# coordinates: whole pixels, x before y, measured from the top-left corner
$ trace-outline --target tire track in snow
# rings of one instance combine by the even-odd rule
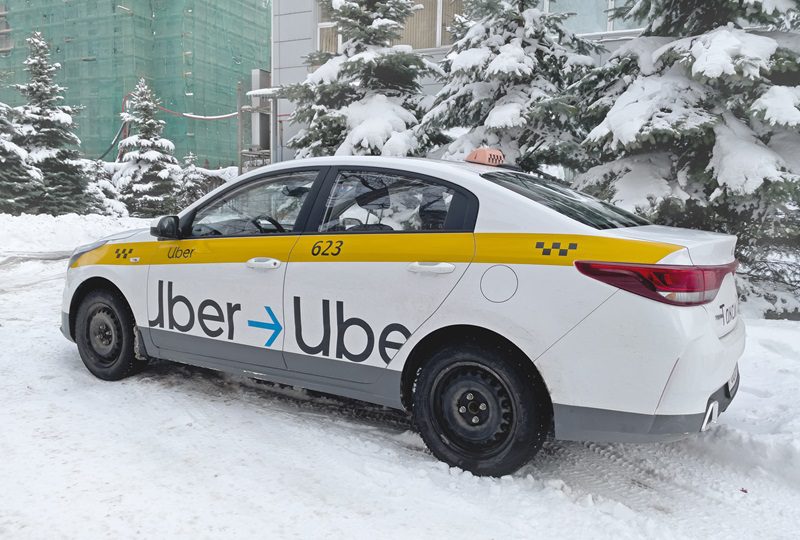
[[[772,475],[738,469],[729,463],[717,461],[712,454],[704,454],[694,441],[651,445],[576,443],[550,441],[532,462],[512,477],[522,478],[529,474],[544,481],[561,479],[578,498],[589,495],[598,500],[614,500],[635,511],[657,516],[674,527],[681,537],[748,536],[760,534],[768,538],[792,538],[797,524],[800,494]],[[380,434],[387,445],[397,445],[408,451],[426,452],[415,434],[408,415],[378,406],[259,381],[221,376],[208,370],[159,361],[147,373],[153,373],[148,382],[170,386],[194,385],[198,377],[213,388],[213,393],[226,392],[264,408],[267,415],[277,404],[281,412],[302,419],[323,417],[342,420]]]
[[[0,282],[0,295],[34,288],[46,283],[64,279],[66,267],[60,263],[69,257],[70,252],[57,252],[0,252],[0,264],[0,269],[4,273],[3,278]]]
[[[30,261],[54,261],[68,259],[72,252],[68,251],[55,251],[51,252],[0,252],[0,257],[5,257],[0,260],[0,267],[7,267]]]
[[[714,460],[681,442],[668,444],[638,445],[552,442],[548,444],[534,461],[523,470],[544,478],[560,479],[577,492],[619,502],[635,511],[660,514],[662,518],[680,531],[679,536],[705,537],[722,535],[735,537],[761,535],[770,538],[794,538],[800,516],[800,495],[778,479],[754,470],[744,473],[727,463]]]

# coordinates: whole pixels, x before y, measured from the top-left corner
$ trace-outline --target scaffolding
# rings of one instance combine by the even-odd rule
[[[65,104],[82,105],[83,109],[76,118],[77,132],[82,141],[82,152],[88,157],[98,157],[106,150],[119,128],[123,97],[133,89],[139,77],[145,77],[167,109],[202,116],[218,116],[237,111],[237,85],[250,90],[252,69],[269,70],[270,60],[271,2],[262,0],[63,0],[32,0],[9,2],[0,0],[0,46],[0,100],[11,105],[21,105],[21,96],[7,85],[26,81],[22,63],[27,55],[25,40],[33,30],[40,30],[51,45],[52,59],[64,66],[56,81],[67,87]],[[215,167],[238,163],[237,116],[213,121],[166,115],[161,118],[166,121],[165,136],[173,141],[179,158],[191,152],[198,156],[197,165]]]

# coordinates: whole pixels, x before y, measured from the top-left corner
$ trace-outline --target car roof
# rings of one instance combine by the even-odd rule
[[[478,174],[499,170],[497,167],[459,161],[453,161],[437,159],[406,157],[365,156],[326,156],[284,161],[255,169],[241,176],[238,180],[245,179],[262,174],[266,172],[306,167],[323,166],[364,166],[394,168],[406,170],[423,172],[423,169],[429,172],[437,170],[444,172],[467,171]]]

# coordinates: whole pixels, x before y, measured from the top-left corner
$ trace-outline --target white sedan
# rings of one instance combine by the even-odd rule
[[[70,260],[62,309],[62,332],[75,343],[88,370],[101,379],[117,380],[140,371],[150,358],[167,359],[408,410],[424,440],[436,458],[478,474],[499,475],[513,472],[533,456],[546,439],[642,442],[672,440],[706,429],[728,405],[738,389],[737,361],[743,350],[746,332],[736,306],[734,236],[659,226],[541,176],[526,174],[499,164],[492,152],[478,152],[469,163],[382,157],[328,157],[281,163],[255,170],[205,196],[178,215],[160,218],[151,229],[118,234],[77,249]]]

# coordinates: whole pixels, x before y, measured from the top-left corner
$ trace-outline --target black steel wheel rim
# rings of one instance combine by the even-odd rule
[[[487,367],[475,362],[460,362],[449,367],[438,374],[432,386],[431,395],[433,406],[433,419],[446,444],[460,453],[477,458],[487,458],[499,453],[511,442],[515,412],[507,385],[499,375]]]
[[[92,350],[96,355],[100,363],[105,366],[112,365],[117,358],[122,345],[122,338],[121,325],[117,316],[110,306],[103,304],[99,304],[92,307],[88,315],[87,334],[87,341]]]

